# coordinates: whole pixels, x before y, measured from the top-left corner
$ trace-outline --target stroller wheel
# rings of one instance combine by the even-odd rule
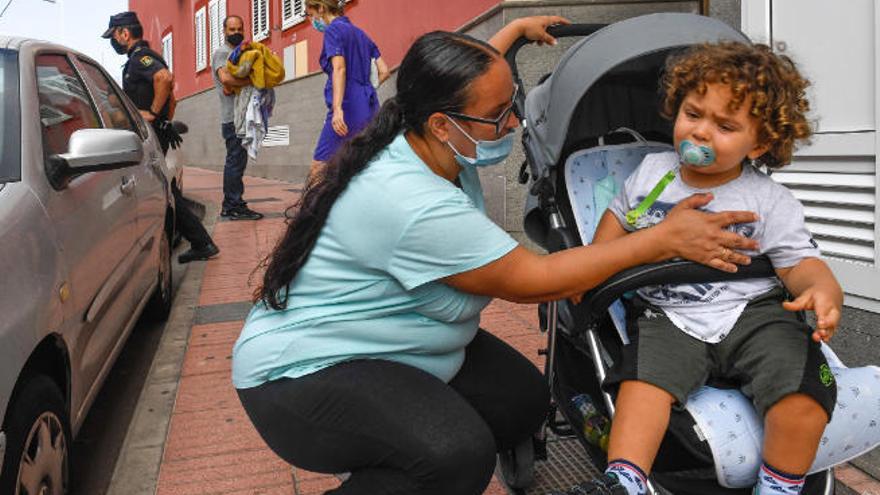
[[[512,449],[498,453],[498,459],[501,477],[504,483],[509,487],[513,489],[525,489],[533,485],[535,480],[534,476],[535,448],[533,438],[529,437]]]

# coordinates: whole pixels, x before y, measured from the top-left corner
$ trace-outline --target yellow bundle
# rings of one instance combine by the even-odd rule
[[[282,60],[266,46],[258,42],[249,42],[238,57],[238,63],[234,63],[230,60],[227,61],[227,68],[232,76],[239,78],[249,78],[253,87],[257,89],[269,89],[279,84],[285,79],[285,72]],[[234,88],[236,93],[240,92],[241,88]]]

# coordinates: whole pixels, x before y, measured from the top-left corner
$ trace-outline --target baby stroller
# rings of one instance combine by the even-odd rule
[[[691,14],[651,14],[606,26],[580,25],[552,27],[550,33],[558,37],[585,37],[567,50],[554,70],[525,96],[519,94],[514,107],[523,125],[522,140],[526,158],[520,173],[521,182],[529,185],[524,223],[527,236],[550,252],[588,244],[608,202],[647,153],[671,150],[672,124],[659,116],[659,77],[667,57],[693,44],[723,40],[750,42],[743,34],[716,20]],[[548,334],[546,372],[554,403],[544,429],[535,439],[499,456],[502,476],[510,488],[525,489],[531,483],[534,458],[546,450],[545,430],[576,436],[596,465],[603,470],[607,461],[605,452],[583,434],[583,420],[571,401],[576,395],[587,394],[600,414],[612,418],[615,398],[600,388],[608,369],[621,358],[621,347],[629,342],[619,298],[638,287],[663,283],[695,283],[775,275],[768,260],[759,258],[733,275],[687,261],[673,261],[634,268],[619,274],[587,294],[578,306],[564,300],[539,306],[541,326]],[[684,410],[674,412],[651,476],[652,490],[694,495],[750,493],[760,464],[763,422],[737,388],[711,384],[692,394]],[[826,355],[838,385],[838,401],[832,422],[828,426],[803,493],[828,495],[834,492],[833,466],[860,455],[880,443],[880,367],[846,368],[826,346]],[[516,52],[527,42],[521,38],[506,55],[517,83],[522,87],[516,64]]]

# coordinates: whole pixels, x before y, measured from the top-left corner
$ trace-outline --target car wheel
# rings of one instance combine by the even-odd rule
[[[8,444],[2,474],[0,478],[0,493],[14,495],[63,495],[67,493],[69,478],[69,449],[70,429],[63,396],[55,382],[45,375],[37,375],[26,383],[8,410],[5,430],[8,436]]]
[[[170,237],[164,228],[160,239],[159,252],[159,262],[158,281],[156,289],[146,307],[143,314],[149,319],[155,321],[164,321],[169,315],[172,307],[173,299],[173,285]]]

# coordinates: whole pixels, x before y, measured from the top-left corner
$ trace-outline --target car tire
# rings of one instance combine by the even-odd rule
[[[166,229],[163,229],[159,244],[159,259],[158,282],[156,288],[144,310],[144,316],[151,321],[163,321],[167,319],[171,311],[173,300],[173,286],[171,252],[170,238]]]
[[[63,394],[56,383],[46,375],[36,375],[28,380],[17,394],[8,410],[4,429],[7,435],[7,448],[0,480],[0,493],[12,495],[63,495],[67,493],[69,482],[69,469],[70,427]]]

